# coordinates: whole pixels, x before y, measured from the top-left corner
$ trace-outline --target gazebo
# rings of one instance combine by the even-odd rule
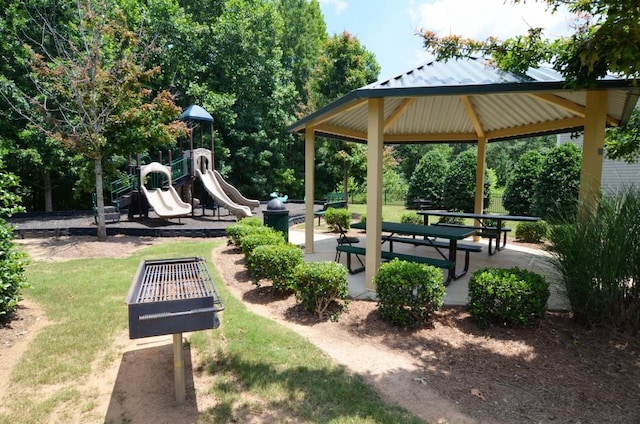
[[[605,127],[626,125],[640,93],[631,80],[611,76],[599,80],[592,89],[574,90],[568,89],[562,75],[550,68],[531,68],[522,76],[496,69],[485,57],[445,61],[432,61],[391,79],[379,81],[356,90],[296,122],[288,128],[291,132],[305,134],[305,193],[306,203],[305,248],[307,253],[313,253],[315,136],[320,136],[367,144],[367,224],[365,285],[368,290],[375,290],[373,278],[380,265],[382,189],[382,153],[384,144],[473,142],[477,144],[478,161],[476,175],[475,213],[482,212],[486,143],[539,135],[584,130],[582,166],[580,181],[580,203],[587,205],[594,203],[600,189]]]

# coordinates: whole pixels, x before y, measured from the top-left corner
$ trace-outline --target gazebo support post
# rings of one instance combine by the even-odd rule
[[[382,210],[382,173],[384,130],[384,98],[370,98],[368,102],[367,163],[367,195],[366,246],[367,254],[365,258],[365,289],[369,291],[375,291],[374,277],[379,268],[381,260],[381,232]]]
[[[314,253],[314,224],[315,220],[314,211],[314,200],[315,156],[315,139],[314,128],[308,125],[305,129],[305,253],[309,254]]]
[[[476,178],[476,182],[474,204],[474,213],[482,213],[484,208],[484,188],[485,182],[484,178],[485,174],[487,138],[485,137],[479,137],[477,143],[477,155]],[[479,236],[475,235],[474,237],[474,241],[479,241]],[[480,226],[480,222],[476,219],[475,226]]]
[[[606,124],[607,110],[607,90],[589,90],[586,94],[586,100],[584,134],[582,154],[582,162],[580,178],[579,205],[579,215],[592,209],[597,205],[601,186],[602,171],[604,148],[604,140]]]

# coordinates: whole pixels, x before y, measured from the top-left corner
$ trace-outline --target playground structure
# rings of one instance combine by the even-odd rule
[[[128,207],[130,218],[137,214],[146,216],[149,206],[161,218],[183,217],[193,213],[198,201],[194,196],[194,183],[197,178],[202,184],[208,195],[217,204],[224,207],[238,218],[252,216],[252,210],[260,206],[260,201],[245,198],[234,186],[229,183],[214,169],[213,140],[213,118],[201,106],[193,105],[183,111],[179,119],[187,122],[190,128],[190,141],[189,150],[184,150],[180,158],[172,160],[171,150],[168,157],[169,165],[162,165],[162,155],[159,162],[152,162],[143,166],[138,155],[136,167],[129,166],[129,172],[127,176],[111,183],[111,201],[118,209]],[[211,149],[193,147],[193,130],[199,125],[202,133],[201,122],[209,122],[211,126]],[[152,188],[146,187],[149,182]],[[176,188],[182,192],[182,197]]]
[[[180,217],[192,214],[192,205],[183,201],[175,189],[172,184],[171,167],[163,165],[157,162],[154,162],[140,167],[140,187],[150,206],[153,207],[154,211],[159,217],[164,218]],[[148,189],[144,183],[147,176],[154,172],[159,173],[164,175],[168,181],[166,188],[162,188]]]

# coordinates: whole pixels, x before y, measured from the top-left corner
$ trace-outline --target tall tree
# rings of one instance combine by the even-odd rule
[[[94,173],[98,207],[98,239],[106,239],[103,192],[103,161],[112,154],[135,152],[153,143],[167,145],[174,141],[183,125],[170,121],[179,115],[179,109],[175,107],[172,96],[167,92],[152,94],[144,86],[158,72],[158,68],[144,68],[145,56],[154,46],[140,46],[138,36],[128,29],[128,24],[120,9],[96,0],[81,0],[72,9],[73,20],[64,27],[57,24],[55,13],[49,13],[50,9],[22,2],[15,4],[16,8],[24,7],[30,17],[29,25],[38,27],[41,37],[26,39],[25,49],[35,92],[26,92],[12,81],[2,78],[2,94],[8,102],[14,104],[15,110],[46,134],[92,161]]]
[[[312,110],[322,107],[353,90],[373,82],[377,79],[380,69],[374,55],[363,46],[358,39],[347,32],[327,38],[310,81],[310,106]],[[350,174],[354,177],[357,184],[364,182],[366,171],[365,149],[355,143],[345,143],[341,141],[319,139],[316,157],[316,187],[317,195],[321,196],[327,192],[333,191],[338,184],[344,180],[345,169],[349,169]]]
[[[283,19],[284,27],[281,43],[282,53],[282,62],[285,69],[290,72],[294,84],[298,93],[300,105],[306,105],[309,98],[308,89],[308,83],[316,61],[320,54],[323,43],[327,37],[325,22],[317,0],[278,0],[278,10]]]

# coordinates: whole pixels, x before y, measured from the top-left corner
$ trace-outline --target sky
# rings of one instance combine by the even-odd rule
[[[565,11],[553,13],[545,10],[545,5],[532,0],[528,1],[524,4],[512,5],[512,0],[318,0],[326,22],[329,35],[346,31],[356,36],[364,47],[375,54],[377,61],[381,66],[380,79],[390,78],[410,70],[427,61],[429,57],[422,47],[421,38],[415,34],[421,28],[433,31],[440,36],[454,34],[482,41],[491,35],[503,39],[518,35],[526,35],[528,27],[545,27],[544,37],[552,38],[571,34],[572,15]]]

